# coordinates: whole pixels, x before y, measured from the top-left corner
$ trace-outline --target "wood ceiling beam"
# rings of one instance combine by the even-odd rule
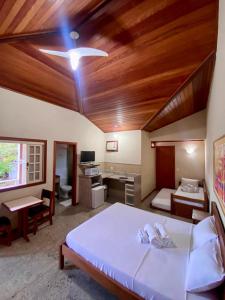
[[[50,30],[52,31],[46,30],[48,31],[39,31],[26,33],[22,33],[5,35],[0,36],[0,44],[3,43],[9,43],[16,42],[27,39],[36,39],[45,37],[45,38],[49,36],[58,35],[59,33],[59,31],[57,30]]]
[[[0,36],[0,44],[3,43],[10,43],[22,40],[33,39],[45,38],[49,36],[60,35],[61,33],[60,27],[58,28],[53,29],[55,30],[50,30],[38,31],[22,33],[14,34],[5,34]],[[99,2],[99,0],[95,0],[94,8],[90,9],[91,10],[86,12],[88,13],[84,13],[84,17],[80,18],[80,21],[77,23],[71,24],[71,29],[77,30],[94,15],[100,10],[104,7],[110,2],[113,0],[103,0]]]
[[[72,74],[60,65],[55,62],[37,49],[35,48],[31,45],[27,43],[22,43],[24,44],[18,43],[19,44],[15,43],[16,44],[10,45],[10,46],[20,51],[21,51],[32,58],[37,60],[53,70],[64,76],[70,80],[73,81],[73,77]]]
[[[215,59],[216,51],[217,50],[213,50],[202,62],[188,77],[183,83],[184,84],[180,85],[178,89],[170,96],[168,101],[164,104],[160,110],[159,110],[152,116],[150,118],[140,129],[141,130],[143,130],[165,109],[177,94],[183,89],[191,82],[193,78],[204,65],[207,61],[211,59]]]
[[[76,29],[79,30],[79,28],[85,24],[89,19],[102,9],[110,2],[112,2],[112,0],[103,0],[95,6],[94,9],[90,10],[89,14],[88,12],[86,16],[86,17],[82,18],[84,19],[76,25]]]

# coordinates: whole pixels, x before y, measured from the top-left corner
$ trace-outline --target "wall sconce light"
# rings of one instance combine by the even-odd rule
[[[186,148],[186,150],[187,154],[191,155],[195,152],[195,148],[197,148],[193,145],[188,145]]]
[[[156,147],[156,143],[155,142],[151,142],[151,148],[155,148]]]

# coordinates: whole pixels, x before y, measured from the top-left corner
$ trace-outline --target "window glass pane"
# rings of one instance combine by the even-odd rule
[[[45,148],[44,147],[44,142],[36,145],[35,142],[21,142],[10,140],[0,140],[0,191],[3,191],[4,189],[13,188],[21,185],[25,186],[28,184],[41,182],[44,177],[45,164],[44,155]]]
[[[34,181],[34,173],[29,173],[29,181]]]
[[[34,164],[31,164],[30,162],[29,167],[29,172],[34,172]]]
[[[30,146],[30,154],[34,154],[34,146]]]
[[[0,143],[0,188],[2,188],[17,184],[18,179],[19,165],[18,166],[19,160],[19,151],[18,144],[10,143]]]
[[[40,154],[40,149],[41,147],[40,146],[36,146],[36,154]]]
[[[41,173],[37,172],[35,174],[35,180],[39,180],[40,178],[40,174]]]

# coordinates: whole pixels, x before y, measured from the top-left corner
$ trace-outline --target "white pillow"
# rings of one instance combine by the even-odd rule
[[[220,249],[218,238],[213,240],[209,241],[201,247],[191,252],[190,259],[187,272],[186,281],[186,291],[193,292],[201,292],[208,291],[219,286],[223,282],[225,277],[222,259]]]
[[[206,218],[198,223],[198,224],[194,226],[192,238],[192,249],[195,249],[201,247],[205,243],[209,241],[218,237],[215,226],[214,217],[212,216],[210,216]]]
[[[183,192],[192,193],[198,193],[199,191],[199,187],[197,187],[194,185],[189,184],[187,185],[181,185],[181,189]]]
[[[199,186],[199,180],[195,179],[183,178],[181,178],[181,184],[182,186],[191,185],[197,187]]]

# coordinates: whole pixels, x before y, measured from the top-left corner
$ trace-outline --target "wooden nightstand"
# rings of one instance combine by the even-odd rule
[[[193,209],[192,214],[192,220],[194,224],[197,224],[198,223],[209,216],[211,215],[207,212],[195,209]]]

